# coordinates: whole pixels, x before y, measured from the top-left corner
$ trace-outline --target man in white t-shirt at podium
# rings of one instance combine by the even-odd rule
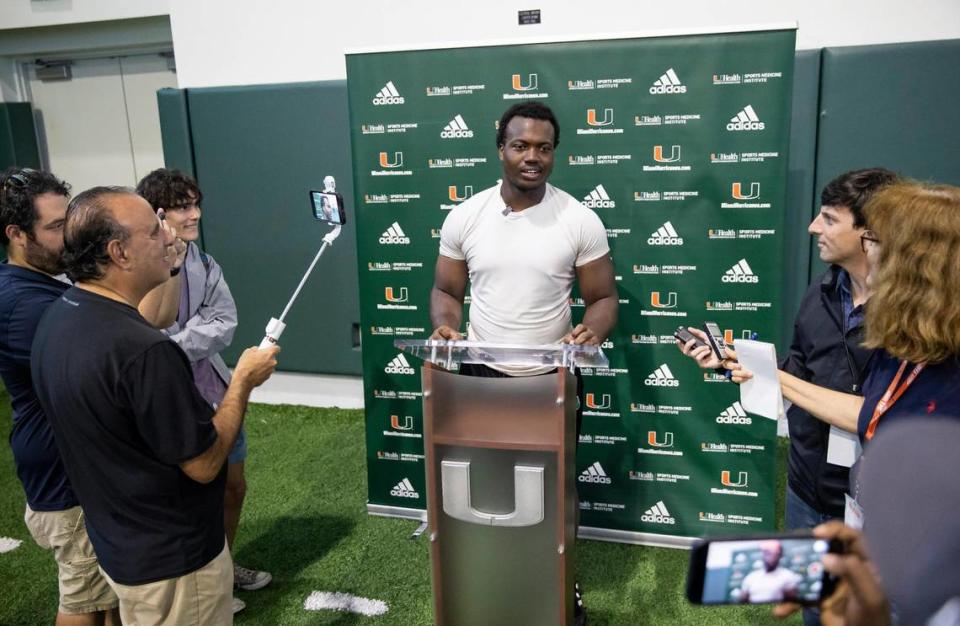
[[[598,345],[605,340],[617,321],[618,298],[604,225],[596,214],[567,193],[549,184],[560,129],[552,110],[539,102],[523,102],[510,107],[500,119],[496,140],[503,171],[502,182],[475,195],[453,209],[444,222],[431,297],[432,339],[461,339],[462,312],[467,283],[471,285],[471,303],[467,338],[474,341],[522,344],[568,343]],[[556,371],[552,366],[519,366],[462,364],[460,374],[493,377],[542,375]],[[570,305],[571,290],[576,279],[586,308],[582,322],[573,327]],[[586,623],[577,588],[576,624]],[[582,380],[577,372],[578,396],[582,407]],[[581,409],[577,410],[577,434],[579,439]]]

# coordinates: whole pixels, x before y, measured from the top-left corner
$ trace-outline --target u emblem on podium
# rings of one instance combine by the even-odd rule
[[[498,514],[481,511],[472,506],[470,484],[470,462],[443,460],[441,464],[441,474],[443,509],[446,514],[461,521],[477,524],[504,527],[521,527],[534,526],[544,520],[544,468],[535,466],[514,465],[514,483],[515,503],[514,510],[508,513]]]

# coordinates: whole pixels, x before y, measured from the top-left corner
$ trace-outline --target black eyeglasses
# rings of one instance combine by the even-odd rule
[[[871,242],[871,244],[876,245],[880,244],[882,240],[878,239],[873,231],[865,231],[860,237],[861,248],[864,253],[868,252],[866,242]]]

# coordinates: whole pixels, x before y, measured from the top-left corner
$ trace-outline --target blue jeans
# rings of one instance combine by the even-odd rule
[[[835,518],[828,514],[819,512],[804,501],[790,488],[788,483],[786,488],[785,505],[785,526],[787,530],[811,529],[820,524]],[[803,620],[804,626],[819,626],[821,622],[819,609],[805,608],[803,612]]]

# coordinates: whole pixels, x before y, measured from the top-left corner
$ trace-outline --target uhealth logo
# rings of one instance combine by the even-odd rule
[[[602,120],[597,119],[597,110],[592,108],[587,110],[587,123],[589,126],[598,127],[612,125],[614,120],[612,108],[604,108],[604,116]]]
[[[675,162],[681,160],[681,145],[671,145],[671,152],[669,157],[665,157],[663,147],[662,145],[655,145],[653,151],[653,157],[656,162],[667,163]]]
[[[470,138],[474,137],[474,132],[469,128],[461,115],[457,114],[444,128],[441,132],[441,138],[449,139],[462,138]]]
[[[650,235],[647,241],[648,245],[667,246],[682,246],[684,242],[675,229],[670,221],[667,221],[656,231]]]
[[[607,475],[598,461],[594,463],[585,470],[578,476],[578,480],[585,483],[604,484],[611,484],[612,480]]]
[[[414,426],[414,420],[413,416],[405,416],[403,425],[400,424],[400,416],[393,414],[390,417],[391,428],[395,430],[406,431],[412,430]]]
[[[385,373],[391,374],[414,375],[415,371],[409,364],[404,355],[401,353],[392,359],[384,369]]]
[[[379,163],[381,167],[389,169],[398,168],[403,166],[403,153],[397,150],[394,154],[393,162],[390,160],[388,152],[379,152]]]
[[[412,484],[408,478],[404,478],[390,490],[390,495],[396,497],[416,499],[420,498],[419,493],[413,488]]]
[[[464,190],[462,194],[460,194],[456,185],[450,185],[448,188],[448,197],[451,202],[462,202],[473,196],[473,187],[469,185],[465,185],[463,188]]]
[[[670,68],[657,80],[653,83],[648,92],[655,95],[662,94],[675,94],[686,93],[687,89],[681,82],[673,68]]]
[[[668,292],[667,300],[664,302],[661,297],[661,292],[655,291],[651,293],[650,303],[652,307],[659,309],[671,309],[677,307],[677,292]]]
[[[376,95],[373,99],[373,104],[378,106],[387,105],[395,105],[404,104],[405,100],[399,93],[392,81],[389,81]]]
[[[526,84],[523,84],[522,75],[518,74],[512,74],[512,87],[514,91],[535,91],[538,86],[538,76],[535,72],[528,75]]]
[[[745,259],[740,259],[735,265],[725,272],[721,279],[725,283],[758,283],[759,279],[754,273]]]
[[[735,424],[748,425],[752,424],[752,419],[747,415],[739,401],[737,401],[719,414],[715,421],[719,424]]]
[[[731,476],[731,471],[727,470],[723,470],[721,473],[721,482],[724,486],[733,487],[748,487],[748,473],[744,471],[738,472],[738,478],[736,482],[734,482]]]
[[[759,198],[760,194],[760,182],[754,182],[750,183],[750,190],[747,194],[743,192],[743,184],[740,182],[733,182],[731,190],[731,195],[734,199],[743,200],[749,200]]]
[[[761,121],[751,105],[746,105],[738,114],[731,118],[725,129],[729,131],[755,131],[764,130],[765,124]]]
[[[663,501],[661,500],[648,510],[641,516],[641,521],[651,523],[674,525],[676,524],[675,518],[671,516]]]
[[[596,400],[596,395],[593,393],[587,393],[585,397],[585,403],[587,408],[592,409],[601,410],[610,408],[611,404],[611,394],[602,394],[599,404]]]
[[[583,202],[584,205],[589,208],[616,208],[616,203],[609,196],[602,184],[598,184],[591,192],[584,197]]]
[[[659,448],[666,448],[673,447],[674,443],[674,433],[670,432],[665,432],[663,441],[658,441],[658,435],[656,431],[648,431],[647,442],[649,446]]]
[[[385,287],[385,297],[386,301],[396,303],[408,302],[408,287],[400,287],[396,292],[393,287]]]
[[[645,379],[644,384],[648,386],[669,387],[679,387],[679,382],[672,373],[667,364],[662,364],[652,373]]]
[[[379,239],[379,244],[390,245],[410,245],[410,239],[403,231],[398,222],[394,222],[387,230],[382,233]]]

